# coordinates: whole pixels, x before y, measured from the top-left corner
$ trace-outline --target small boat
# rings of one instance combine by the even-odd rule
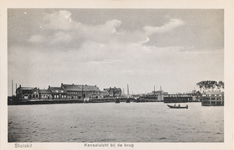
[[[179,105],[177,106],[166,105],[170,108],[179,109],[188,109],[188,105],[187,105],[183,107]]]

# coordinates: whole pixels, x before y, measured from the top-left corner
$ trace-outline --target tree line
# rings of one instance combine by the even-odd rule
[[[224,82],[223,81],[219,81],[219,82],[207,80],[208,81],[201,81],[196,84],[200,89],[201,92],[201,89],[205,90],[212,89],[212,90],[216,88],[219,89],[224,89]]]

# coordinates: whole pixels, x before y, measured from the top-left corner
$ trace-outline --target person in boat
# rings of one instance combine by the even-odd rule
[[[176,106],[176,104],[173,105]]]
[[[177,106],[180,107],[180,104]]]

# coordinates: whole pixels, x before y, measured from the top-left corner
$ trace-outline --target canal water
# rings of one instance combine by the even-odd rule
[[[8,142],[90,142],[224,142],[224,106],[214,107],[207,107],[201,106],[201,103],[181,103],[181,106],[188,105],[189,109],[171,109],[167,107],[167,105],[161,102],[157,102],[153,103],[110,103],[66,104],[34,105],[30,105],[8,106]]]

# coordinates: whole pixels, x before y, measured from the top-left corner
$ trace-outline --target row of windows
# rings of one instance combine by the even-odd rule
[[[41,95],[41,98],[52,98],[52,95],[46,94],[45,95]]]
[[[67,92],[67,94],[81,94],[82,92]],[[90,92],[88,93],[94,94],[98,94],[98,92]],[[84,92],[82,93],[86,93],[86,91],[82,91]]]
[[[76,94],[81,93],[83,92],[67,92],[67,94]]]
[[[21,96],[23,97],[34,98],[38,98],[40,96],[36,95],[31,95],[25,94]]]
[[[168,95],[168,97],[192,97],[192,95]],[[166,97],[166,96],[165,95],[165,97]]]
[[[221,98],[219,96],[218,98],[212,97],[213,98],[208,97],[205,97],[201,99],[204,100],[221,100]]]
[[[206,94],[202,95],[203,96],[223,96],[220,94],[216,94],[218,95],[214,94],[216,95],[212,94],[208,95],[210,94],[204,95]]]
[[[61,95],[61,97],[58,95],[54,95],[54,98],[66,98],[66,95]]]
[[[215,101],[217,102],[213,101],[209,102],[211,101],[204,101],[203,104],[221,104],[225,102],[221,101]]]
[[[52,96],[51,94],[41,94],[39,97],[39,94],[23,94],[22,97],[26,97],[30,99],[33,98],[46,98],[50,99],[51,98],[58,99],[62,98],[63,99],[81,99],[82,97],[81,92],[80,95],[66,95],[56,94]],[[84,94],[83,93],[83,97],[97,97],[97,95],[87,94],[88,95]]]

